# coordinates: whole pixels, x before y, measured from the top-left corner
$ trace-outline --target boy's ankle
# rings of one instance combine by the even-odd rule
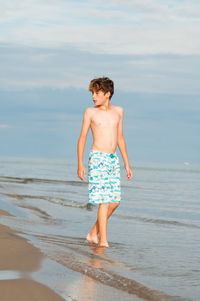
[[[92,243],[94,243],[98,244],[98,236],[92,236],[89,232],[86,237],[86,240]]]
[[[106,245],[107,244],[108,246],[108,241],[106,240],[101,240],[103,241],[99,240],[99,244],[104,245]]]
[[[98,233],[89,232],[88,234],[92,237],[98,237]]]
[[[101,242],[103,243],[99,242],[98,246],[99,244],[99,247],[109,247],[108,242]]]

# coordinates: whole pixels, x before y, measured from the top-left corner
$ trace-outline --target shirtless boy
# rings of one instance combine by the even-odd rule
[[[89,154],[88,165],[88,179],[89,203],[99,204],[97,220],[92,229],[88,234],[86,238],[89,242],[98,244],[101,247],[109,247],[107,240],[107,221],[114,211],[119,205],[121,200],[120,177],[120,170],[119,159],[116,153],[117,145],[122,156],[127,174],[127,180],[131,179],[133,175],[129,162],[127,152],[125,140],[123,134],[123,108],[120,106],[110,105],[111,98],[114,93],[114,85],[113,81],[106,77],[102,78],[94,79],[90,82],[89,89],[92,93],[93,101],[95,105],[94,107],[89,107],[84,111],[81,133],[78,142],[78,167],[77,174],[80,179],[84,181],[86,174],[85,168],[83,164],[83,157],[86,140],[89,128],[91,128],[93,139],[93,143]]]

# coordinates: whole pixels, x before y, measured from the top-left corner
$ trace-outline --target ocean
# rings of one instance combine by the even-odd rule
[[[126,181],[126,174],[120,157],[122,202],[108,221],[108,240],[110,248],[106,249],[97,247],[88,243],[85,238],[96,220],[97,206],[88,204],[88,178],[83,183],[77,176],[77,160],[66,159],[51,159],[0,157],[0,208],[8,211],[15,216],[0,216],[1,223],[16,229],[33,244],[42,250],[47,256],[48,261],[44,262],[41,271],[35,272],[33,276],[54,288],[61,295],[67,300],[102,300],[102,291],[106,292],[112,289],[115,297],[120,296],[119,300],[134,300],[132,296],[136,295],[144,300],[200,300],[200,165],[185,163],[152,163],[132,162],[133,177],[130,181]],[[87,172],[87,160],[84,164]],[[76,275],[82,275],[81,281]]]

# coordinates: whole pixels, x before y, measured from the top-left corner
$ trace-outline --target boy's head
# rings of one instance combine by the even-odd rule
[[[109,100],[110,99],[114,93],[114,82],[107,77],[101,77],[103,78],[99,78],[91,80],[89,87],[89,91],[93,93],[95,92],[102,91],[105,95],[108,92],[110,92]]]

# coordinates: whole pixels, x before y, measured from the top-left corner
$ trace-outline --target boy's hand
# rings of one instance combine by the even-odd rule
[[[84,177],[86,177],[86,173],[84,165],[80,165],[82,166],[78,166],[77,174],[79,178],[83,181],[84,181]]]
[[[133,176],[133,173],[130,167],[131,166],[125,166],[125,168],[127,172],[127,178],[128,182]]]

